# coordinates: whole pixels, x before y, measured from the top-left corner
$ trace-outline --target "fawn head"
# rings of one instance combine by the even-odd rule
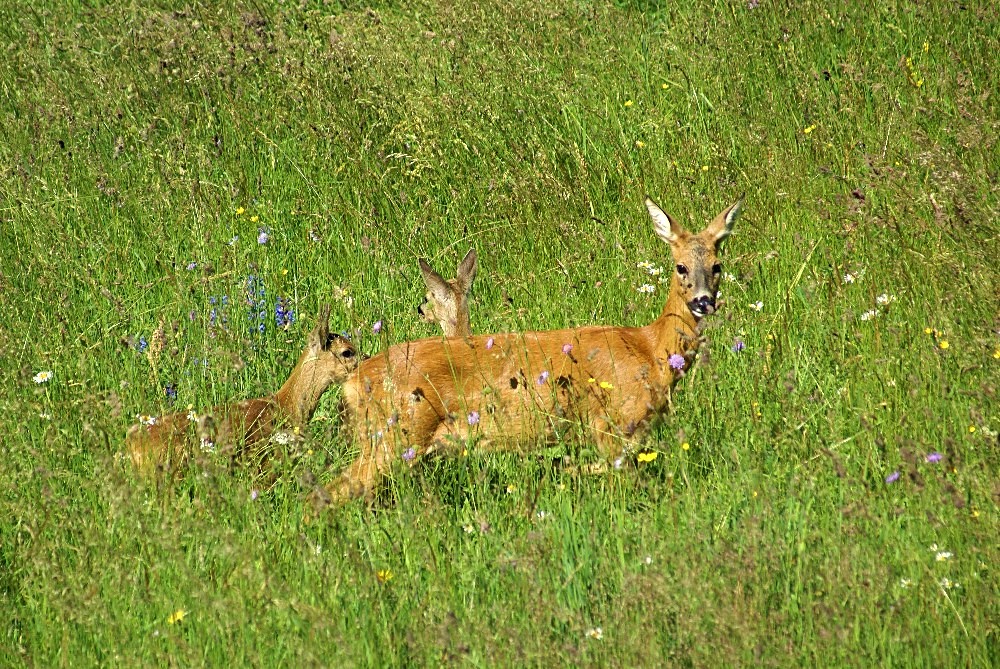
[[[455,279],[446,280],[439,274],[423,259],[418,260],[427,290],[424,301],[418,308],[418,313],[425,322],[438,323],[447,337],[471,335],[469,312],[469,296],[477,271],[477,253],[471,248],[459,265]]]
[[[699,233],[690,233],[665,213],[648,195],[644,200],[658,237],[670,245],[674,265],[673,290],[679,291],[681,298],[697,320],[715,311],[717,293],[722,270],[717,256],[721,242],[729,235],[740,212],[743,197],[720,213]]]
[[[359,363],[358,350],[350,340],[329,330],[329,321],[330,305],[324,304],[321,308],[319,321],[309,336],[307,346],[300,361],[301,371],[308,374],[324,387],[330,384],[344,382]]]

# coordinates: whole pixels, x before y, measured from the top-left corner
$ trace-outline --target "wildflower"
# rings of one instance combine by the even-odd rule
[[[194,422],[198,420],[198,416],[194,410],[192,405],[188,405],[188,411],[186,417],[188,420]]]
[[[475,527],[471,524],[467,524],[463,526],[463,530],[468,534],[473,534],[475,531]]]
[[[550,512],[548,512],[544,510],[540,510],[536,513],[536,517],[540,520],[543,520],[550,516]]]
[[[708,165],[704,165],[701,167],[701,171],[706,172],[709,170],[709,166]]]
[[[380,584],[384,584],[388,582],[394,578],[394,573],[389,569],[381,569],[376,572],[376,579]]]
[[[562,348],[562,352],[567,355],[572,351],[573,347],[573,345],[569,343],[565,343]]]
[[[172,383],[168,383],[164,388],[166,397],[171,403],[177,399],[177,392],[176,385]]]
[[[398,419],[398,414],[394,413],[387,419],[386,424],[389,427],[391,427],[397,423]]]
[[[261,227],[258,234],[257,241],[259,245],[265,245],[270,241],[270,236],[267,230]]]
[[[182,622],[189,612],[183,609],[178,609],[168,617],[167,622],[171,625],[176,624]]]
[[[655,286],[648,284],[644,284],[636,289],[641,293],[651,293],[655,292]]]
[[[215,444],[211,440],[206,438],[202,438],[199,445],[202,451],[208,453],[215,453]]]
[[[759,5],[759,0],[749,0],[748,3],[748,9],[752,10],[756,9]]]
[[[922,45],[922,49],[925,54],[929,51],[929,44],[926,40]]]
[[[295,317],[288,298],[284,297],[278,297],[275,306],[275,322],[278,327],[286,327],[293,323]]]
[[[813,124],[803,129],[803,134],[807,134],[806,135],[810,134],[815,130],[817,126],[816,124]]]
[[[879,311],[877,309],[873,309],[865,312],[860,316],[860,321],[867,321],[871,320],[875,318],[879,315]]]
[[[661,89],[665,90],[669,89],[669,85],[666,83],[662,83],[661,85]]]
[[[623,467],[625,461],[623,456],[620,456],[613,461],[613,467],[617,470]]]
[[[737,352],[743,351],[745,348],[745,344],[743,340],[739,338],[736,338],[731,348],[732,351]]]
[[[653,558],[649,555],[648,555],[644,558],[643,563],[648,566],[652,564],[653,560]]]
[[[52,416],[49,412],[40,412],[38,415],[40,419],[45,420],[51,420]]]
[[[762,301],[758,301],[755,303],[753,303],[749,305],[751,308],[759,312],[764,308],[764,305]]]
[[[245,209],[241,206],[236,209],[236,215],[242,215],[245,211]]]
[[[33,376],[33,381],[37,384],[42,384],[47,382],[51,380],[53,376],[53,372],[48,370],[40,371]]]
[[[227,244],[229,247],[235,246],[239,239],[239,237],[234,235],[229,241]]]
[[[485,347],[487,350],[491,350],[493,348],[494,344],[494,339],[493,337],[489,337],[486,342]]]
[[[190,262],[185,268],[189,271],[195,270],[197,267],[197,263],[195,262]]]
[[[411,447],[402,453],[402,459],[407,462],[410,462],[414,460],[416,456],[416,452],[415,448]]]
[[[595,640],[599,640],[603,639],[603,631],[601,627],[593,627],[595,628],[588,629],[585,634],[587,637]]]
[[[259,491],[256,489],[252,489],[250,493],[250,497],[251,501],[256,501],[259,495]]]
[[[843,282],[846,284],[851,284],[855,283],[856,279],[855,275],[851,273],[845,273],[843,277]]]
[[[943,577],[939,582],[939,586],[944,590],[956,589],[960,587],[959,583],[952,581],[947,577]]]
[[[645,147],[645,143],[640,140],[638,140],[635,142],[635,146],[640,149]]]
[[[141,353],[145,352],[148,347],[148,342],[144,336],[140,336],[137,346],[137,352]]]
[[[383,324],[381,320],[377,320],[373,325],[373,332],[374,334],[378,334],[381,332]]]
[[[653,262],[647,261],[641,261],[637,263],[637,268],[644,269],[648,271],[652,270],[655,266]]]
[[[893,296],[884,293],[877,296],[876,300],[877,304],[882,306],[886,306],[892,302],[894,302],[896,298]]]
[[[539,375],[535,383],[540,386],[545,384],[551,374],[547,370],[543,370]]]
[[[143,425],[150,426],[155,425],[157,420],[155,416],[142,414],[137,414],[136,417],[139,423]]]
[[[971,434],[975,433],[976,429],[977,428],[973,425],[970,425],[968,429],[969,433]]]
[[[935,556],[935,560],[938,562],[943,562],[948,560],[953,557],[953,553],[949,551],[938,551]]]
[[[474,411],[469,412],[467,417],[467,421],[470,426],[473,426],[479,423],[480,419],[480,415],[478,411],[472,410]]]
[[[950,346],[948,341],[946,340],[942,340],[938,343],[938,347],[942,350],[947,350]]]
[[[310,230],[308,234],[311,241],[316,242],[321,242],[320,238],[314,230]]]
[[[294,440],[292,435],[285,431],[277,431],[271,436],[271,441],[280,445],[286,445],[290,443]]]
[[[641,463],[646,463],[654,461],[658,457],[658,453],[655,451],[648,451],[637,454],[637,460]]]
[[[625,107],[629,107],[633,106],[634,102],[630,99],[629,98],[624,104]]]
[[[998,348],[994,351],[993,356],[993,358],[999,360],[1000,360],[1000,348]]]
[[[900,578],[899,585],[901,589],[907,589],[911,587],[913,583],[912,579],[904,578]]]
[[[506,493],[509,494],[514,494],[517,490],[516,486],[512,484],[508,484],[506,487]]]
[[[609,390],[614,388],[613,384],[607,381],[602,381],[599,383],[599,387],[605,390]]]
[[[929,547],[929,550],[932,551],[938,551],[938,546],[936,543],[932,543]]]
[[[686,362],[684,357],[680,354],[674,353],[669,356],[668,361],[669,366],[675,370],[683,370]]]
[[[588,377],[588,383],[592,384],[596,382],[596,380],[594,377],[590,377],[589,379]]]
[[[690,445],[687,441],[683,442],[681,446],[682,450],[686,451],[690,450]]]
[[[259,215],[254,215],[250,217],[251,222],[256,223],[259,221]]]
[[[737,277],[731,273],[727,272],[723,274],[723,278],[727,281],[731,282],[735,282],[737,281]]]
[[[900,477],[900,472],[897,470],[888,475],[885,479],[886,484],[891,484],[897,481]]]
[[[926,456],[925,460],[929,463],[935,463],[939,462],[943,459],[943,455],[939,452],[932,452]]]

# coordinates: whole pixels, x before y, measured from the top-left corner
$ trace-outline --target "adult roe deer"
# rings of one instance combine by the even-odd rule
[[[611,461],[627,450],[665,407],[672,385],[688,361],[684,354],[695,346],[699,319],[713,312],[721,270],[717,258],[720,242],[729,235],[741,208],[742,198],[723,211],[702,232],[693,235],[668,216],[647,196],[645,203],[657,235],[670,246],[674,264],[669,293],[662,313],[654,322],[643,327],[590,326],[551,331],[482,335],[460,339],[433,338],[397,344],[362,363],[343,386],[346,425],[360,448],[360,456],[326,488],[334,504],[370,493],[396,456],[411,461],[446,445],[452,439],[478,438],[477,445],[483,448],[531,448],[541,440],[578,426],[595,441],[602,454]]]
[[[455,279],[446,280],[431,267],[425,259],[419,259],[419,264],[427,290],[424,301],[418,308],[418,313],[424,321],[439,324],[445,337],[471,337],[471,331],[468,299],[477,271],[477,255],[475,249],[470,249],[458,267]]]
[[[322,395],[332,384],[342,383],[358,365],[358,351],[348,339],[329,331],[329,305],[323,305],[318,323],[309,336],[307,345],[287,380],[274,395],[234,403],[214,408],[204,415],[198,416],[190,412],[169,414],[158,419],[151,425],[137,425],[130,428],[126,440],[126,450],[135,468],[143,475],[151,475],[158,466],[171,467],[183,463],[187,457],[187,443],[199,439],[203,448],[235,448],[234,456],[245,454],[248,449],[268,440],[280,429],[302,428],[310,420]]]

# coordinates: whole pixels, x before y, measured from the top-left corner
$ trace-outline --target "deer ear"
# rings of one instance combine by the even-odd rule
[[[731,234],[734,225],[740,214],[743,201],[745,195],[741,195],[739,199],[732,205],[716,216],[706,229],[706,231],[714,240],[717,245]]]
[[[321,306],[319,318],[317,324],[310,334],[308,341],[309,348],[315,352],[325,350],[328,344],[329,336],[329,321],[330,307],[328,303]]]
[[[441,275],[436,272],[428,263],[424,258],[419,258],[419,264],[424,281],[426,286],[429,291],[444,300],[448,294],[448,285]]]
[[[471,289],[478,270],[477,255],[475,249],[470,249],[458,267],[456,278],[459,287],[463,294],[468,294]]]
[[[658,237],[669,244],[673,244],[677,242],[684,231],[682,227],[674,221],[647,195],[645,199],[645,204],[653,223],[654,229]]]

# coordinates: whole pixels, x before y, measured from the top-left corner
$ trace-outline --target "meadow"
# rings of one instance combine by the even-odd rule
[[[1000,665],[1000,402],[999,7],[990,3],[652,2],[199,2],[109,3],[44,1],[0,6],[0,301],[0,666],[895,666],[984,667]],[[580,476],[572,464],[594,457],[587,444],[560,443],[528,456],[479,452],[398,468],[375,501],[315,512],[310,495],[352,460],[352,447],[338,431],[337,391],[327,394],[303,441],[267,475],[236,470],[210,454],[195,458],[175,481],[139,481],[119,457],[126,431],[137,419],[274,392],[292,367],[323,303],[332,303],[331,328],[348,332],[365,353],[437,332],[415,314],[424,291],[417,258],[449,272],[470,247],[480,254],[471,318],[475,333],[550,329],[596,323],[641,326],[659,315],[672,262],[641,204],[646,193],[682,223],[696,229],[745,192],[743,215],[724,247],[721,310],[706,320],[706,343],[646,446],[657,456],[602,475]]]

